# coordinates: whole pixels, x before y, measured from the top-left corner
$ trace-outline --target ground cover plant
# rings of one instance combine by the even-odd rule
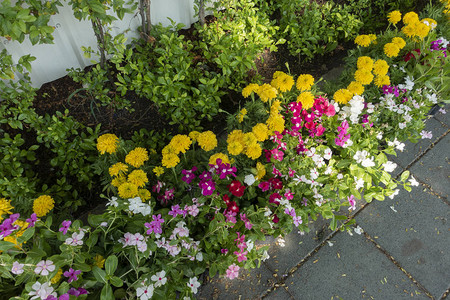
[[[386,156],[403,150],[405,139],[428,138],[431,133],[423,130],[425,114],[441,100],[449,101],[448,24],[448,1],[445,7],[430,7],[424,15],[394,11],[389,13],[390,29],[378,35],[360,35],[355,38],[357,48],[349,53],[346,75],[325,94],[316,85],[317,79],[308,74],[290,74],[278,71],[268,83],[250,83],[241,90],[247,100],[238,111],[228,117],[226,135],[221,137],[211,131],[199,129],[172,135],[166,141],[161,135],[149,140],[145,132],[136,133],[133,138],[125,139],[111,133],[100,134],[92,132],[74,144],[80,155],[86,155],[95,146],[98,154],[88,156],[95,160],[88,164],[100,177],[107,208],[103,214],[90,214],[85,221],[58,215],[57,210],[64,207],[52,190],[33,191],[32,206],[18,201],[14,195],[0,199],[0,251],[1,293],[17,299],[157,299],[194,299],[205,271],[235,279],[242,268],[252,268],[268,257],[265,247],[257,247],[257,241],[268,235],[283,236],[293,230],[308,231],[308,220],[320,217],[331,220],[331,229],[347,230],[352,224],[346,213],[356,208],[356,198],[368,201],[394,198],[401,187],[407,190],[418,183],[405,172],[396,180],[389,174],[398,167]],[[57,153],[55,166],[61,166],[63,175],[82,168],[78,155],[69,163],[62,157],[71,150],[65,136],[41,134],[38,118],[25,101],[14,102],[18,96],[33,95],[25,81],[16,86],[11,81],[10,100],[14,109],[4,109],[1,115],[8,116],[1,126],[4,131],[36,124],[37,141]],[[34,147],[22,149],[20,137],[5,136],[1,141],[23,154],[19,159],[33,161]],[[55,131],[67,134],[66,122],[71,129],[75,124],[48,116],[44,122],[54,121]],[[2,158],[2,166],[7,166],[10,161]]]

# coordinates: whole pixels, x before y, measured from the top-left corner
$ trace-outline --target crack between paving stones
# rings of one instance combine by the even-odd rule
[[[443,294],[440,298],[440,300],[443,300],[447,298],[447,297],[450,293],[450,286]]]
[[[363,233],[366,238],[367,239],[374,244],[376,248],[384,254],[391,262],[409,278],[420,290],[425,293],[425,295],[434,300],[435,299],[429,291],[421,284],[408,272],[394,259],[391,255],[374,240],[368,233],[364,231]]]

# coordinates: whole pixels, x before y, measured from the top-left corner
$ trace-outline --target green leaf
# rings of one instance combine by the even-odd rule
[[[105,269],[107,274],[109,275],[113,275],[116,269],[117,269],[118,261],[117,257],[114,255],[112,255],[107,258],[105,262]]]
[[[5,251],[10,249],[14,247],[16,245],[12,243],[7,241],[0,241],[0,251]]]
[[[98,267],[96,266],[94,266],[92,270],[93,273],[95,278],[97,279],[97,281],[105,284],[107,283],[106,276],[106,272]]]
[[[410,174],[410,171],[406,170],[408,171],[404,171],[401,176],[400,181],[401,181],[405,182],[408,178]]]
[[[31,227],[31,228],[26,229],[22,236],[20,236],[17,240],[18,243],[21,244],[26,241],[28,240],[34,235],[35,231],[35,227]]]
[[[108,284],[107,284],[102,288],[101,295],[100,299],[103,300],[110,300],[114,299],[114,295],[111,286]]]
[[[115,276],[114,276],[110,278],[110,281],[112,285],[116,287],[120,287],[123,286],[123,282],[119,277]]]

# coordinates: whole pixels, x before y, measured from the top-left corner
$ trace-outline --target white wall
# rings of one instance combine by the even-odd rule
[[[83,56],[82,46],[90,47],[96,50],[96,41],[90,21],[78,21],[73,15],[70,7],[66,4],[59,8],[59,14],[52,16],[49,25],[54,26],[55,30],[53,34],[54,38],[54,44],[48,44],[32,45],[27,38],[21,43],[14,41],[9,41],[3,37],[0,37],[0,50],[5,49],[11,54],[15,63],[23,55],[30,54],[37,58],[32,64],[31,78],[33,86],[39,87],[43,84],[65,76],[67,68],[83,68],[91,64],[90,59],[98,59],[94,57],[88,59]],[[164,25],[169,25],[170,21],[168,17],[178,23],[182,23],[188,27],[197,20],[194,17],[194,0],[151,0],[151,16],[153,24],[161,23]],[[124,30],[131,29],[126,35],[130,41],[132,37],[137,37],[137,27],[141,24],[140,15],[136,12],[136,15],[126,14],[123,20],[115,21],[112,26],[112,31],[114,35],[123,32]],[[20,77],[19,73],[16,77]]]

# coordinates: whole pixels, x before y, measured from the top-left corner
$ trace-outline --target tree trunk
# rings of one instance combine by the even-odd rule
[[[199,13],[198,13],[200,24],[203,26],[205,23],[205,4],[204,0],[199,0]]]

